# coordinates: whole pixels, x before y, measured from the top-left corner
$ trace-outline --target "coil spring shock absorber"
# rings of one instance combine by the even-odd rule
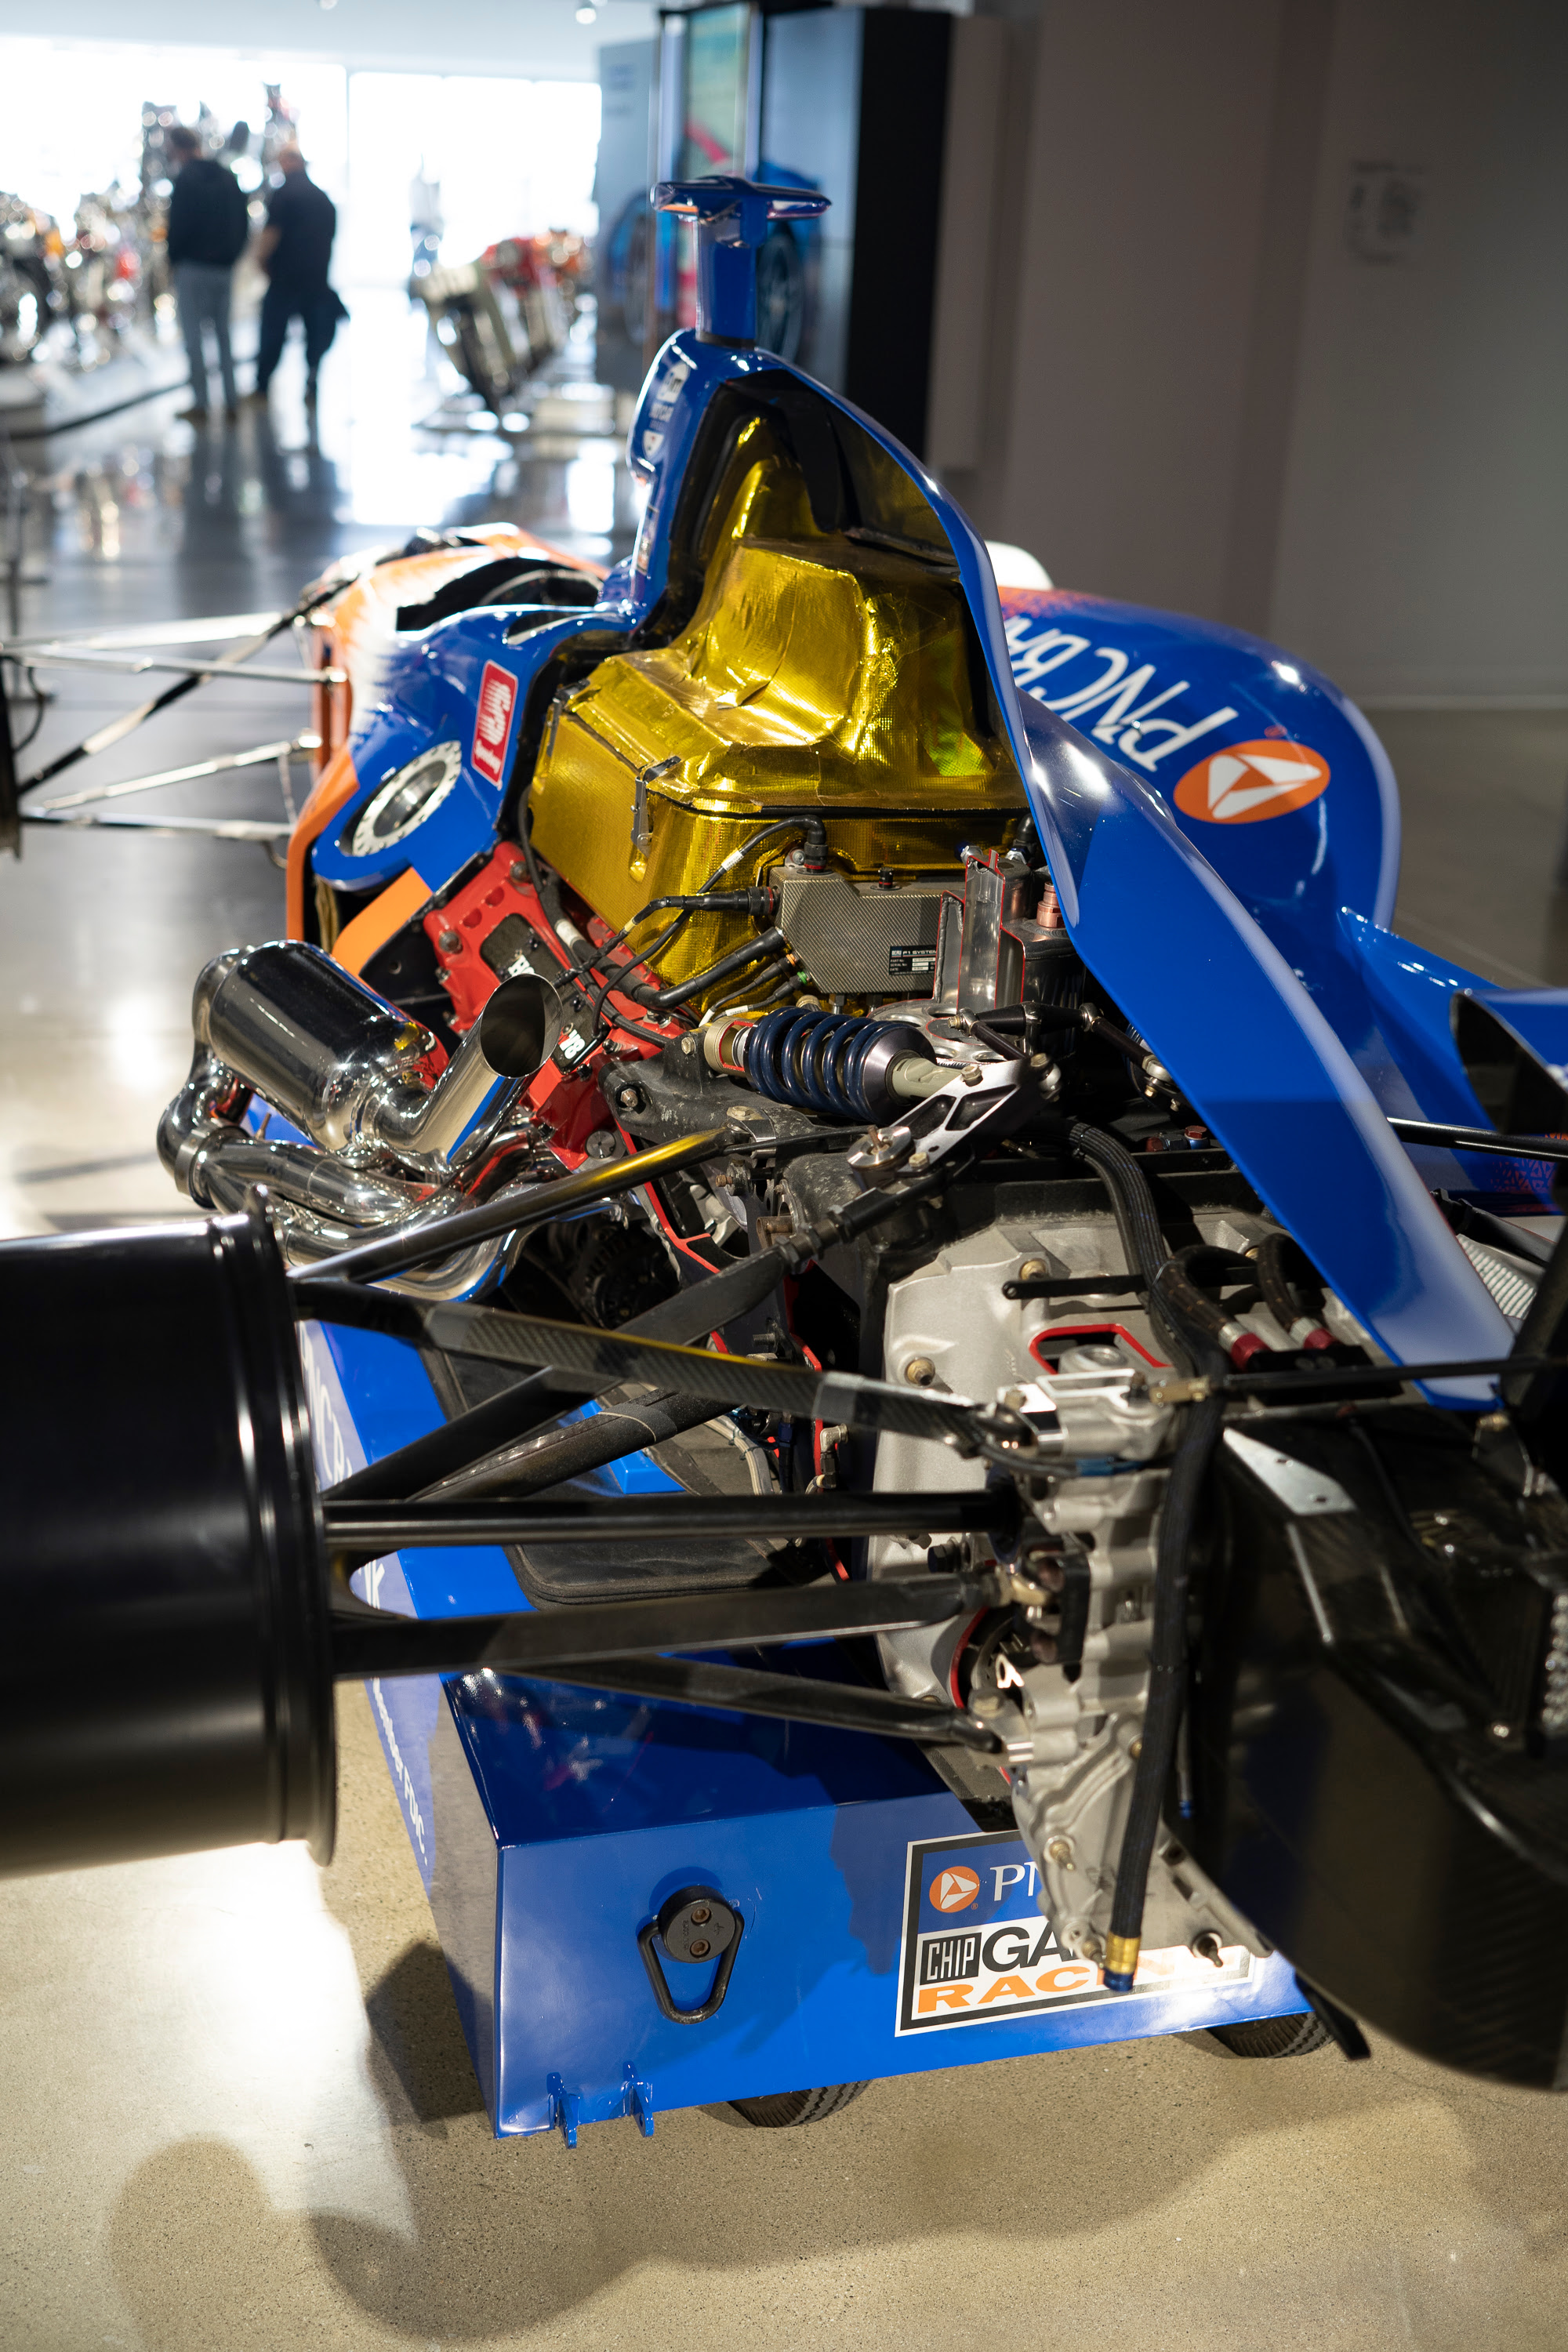
[[[913,1024],[826,1012],[783,1008],[757,1020],[713,1024],[703,1034],[704,1058],[714,1070],[743,1076],[760,1094],[804,1110],[846,1119],[883,1120],[939,1088],[952,1074],[938,1063],[925,1034]]]

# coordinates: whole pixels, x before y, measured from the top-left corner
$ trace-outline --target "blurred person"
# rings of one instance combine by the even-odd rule
[[[435,266],[445,227],[439,182],[427,179],[423,156],[409,187],[410,232],[413,243],[413,274],[425,275]]]
[[[183,414],[199,420],[207,415],[207,372],[203,330],[210,322],[216,341],[226,410],[232,418],[238,410],[229,330],[232,272],[248,237],[249,225],[247,201],[233,174],[222,163],[203,156],[197,133],[177,123],[167,132],[167,150],[175,169],[167,217],[167,256],[176,297],[178,317],[188,356],[193,405]]]
[[[279,152],[277,163],[283,178],[268,200],[267,225],[257,242],[256,254],[270,282],[262,302],[254,397],[264,398],[279,360],[290,320],[298,315],[304,328],[308,403],[315,402],[320,364],[333,339],[338,321],[349,314],[328,279],[337,215],[330,197],[310,179],[305,159],[297,145],[289,143]]]

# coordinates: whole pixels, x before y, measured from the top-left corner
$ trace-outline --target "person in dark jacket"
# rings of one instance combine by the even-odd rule
[[[346,310],[328,280],[337,215],[331,199],[310,178],[305,160],[297,146],[287,146],[277,156],[282,181],[269,197],[266,227],[258,241],[257,255],[270,281],[262,303],[256,376],[256,396],[264,397],[279,360],[290,320],[300,316],[304,328],[308,402],[315,402],[319,366]]]
[[[237,398],[229,333],[229,311],[233,268],[247,241],[249,227],[247,203],[231,170],[202,155],[197,134],[181,124],[168,132],[168,147],[178,166],[170,199],[167,224],[167,256],[176,297],[179,321],[188,354],[193,405],[185,414],[199,419],[207,414],[207,373],[203,330],[210,321],[216,348],[226,407],[231,417],[237,412]]]

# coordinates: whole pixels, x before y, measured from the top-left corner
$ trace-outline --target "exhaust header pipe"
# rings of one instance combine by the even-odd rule
[[[569,1008],[551,984],[525,974],[501,982],[433,1085],[426,1076],[437,1040],[310,944],[280,940],[215,958],[197,981],[193,1009],[195,1046],[190,1076],[159,1124],[159,1155],[180,1188],[205,1207],[240,1211],[266,1186],[280,1215],[279,1232],[291,1255],[313,1258],[349,1246],[355,1235],[461,1200],[451,1154],[461,1145],[481,1151],[485,1136],[505,1122],[513,1087],[539,1071],[561,1041]],[[408,1286],[437,1295],[471,1286],[498,1253],[494,1244]],[[254,1136],[238,1121],[255,1092],[310,1139],[309,1143]]]
[[[503,1086],[536,1073],[560,1040],[565,1010],[548,984],[524,975],[500,983],[433,1087],[424,1075],[437,1044],[429,1030],[394,1008],[314,946],[290,940],[221,955],[207,965],[195,984],[192,1020],[196,1042],[321,1146],[339,1151],[368,1143],[416,1159],[441,1160],[489,1109]]]

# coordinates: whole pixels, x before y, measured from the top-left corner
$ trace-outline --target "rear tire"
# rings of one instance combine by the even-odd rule
[[[1236,2056],[1246,2058],[1286,2058],[1310,2053],[1321,2048],[1331,2039],[1321,2019],[1310,2011],[1303,2014],[1249,2021],[1210,2029],[1213,2037]]]
[[[863,2082],[804,2090],[731,2102],[733,2111],[752,2126],[769,2128],[788,2127],[816,2122],[840,2111],[860,2096],[870,2085]]]

